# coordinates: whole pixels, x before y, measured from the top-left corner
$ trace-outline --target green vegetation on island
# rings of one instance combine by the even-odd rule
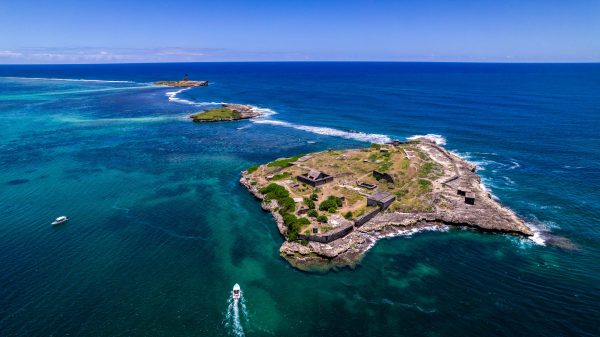
[[[326,269],[337,266],[354,266],[365,252],[380,238],[398,234],[408,230],[428,227],[451,226],[478,228],[485,231],[492,231],[532,236],[533,232],[516,214],[495,202],[481,185],[481,178],[476,174],[474,166],[429,140],[424,139],[410,142],[394,142],[383,145],[374,145],[367,148],[318,152],[286,158],[281,158],[264,165],[254,166],[243,172],[240,182],[262,201],[262,209],[272,212],[280,233],[287,239],[280,249],[280,254],[294,266],[303,270]]]
[[[190,116],[194,122],[215,121],[224,121],[240,119],[241,117],[241,113],[237,111],[226,108],[215,108],[206,110],[200,113],[194,114]]]
[[[258,110],[251,106],[238,104],[222,104],[220,107],[208,109],[190,116],[191,119],[195,122],[208,122],[231,121],[252,118],[260,116],[261,114]]]

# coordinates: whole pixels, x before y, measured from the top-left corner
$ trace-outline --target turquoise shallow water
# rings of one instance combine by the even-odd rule
[[[0,228],[0,336],[218,336],[237,335],[227,315],[229,292],[234,283],[242,285],[247,313],[240,312],[241,331],[246,336],[594,336],[599,335],[600,305],[600,230],[600,110],[600,68],[596,65],[505,65],[346,63],[237,63],[85,66],[0,66],[0,212],[4,219]],[[481,234],[472,231],[426,232],[379,241],[356,270],[345,269],[322,275],[297,272],[277,255],[282,240],[271,218],[237,182],[241,169],[283,156],[326,149],[365,146],[370,141],[405,138],[418,134],[435,134],[447,141],[447,147],[478,163],[483,180],[494,195],[538,228],[571,239],[579,249],[566,250],[508,236]],[[230,102],[254,104],[273,114],[260,120],[204,125],[190,123],[185,116],[205,106],[202,102]],[[150,86],[150,80],[178,77],[187,72],[194,78],[211,80],[211,86],[171,94],[177,90]],[[65,213],[73,220],[55,229],[49,226],[50,220]],[[88,79],[112,81],[73,81],[60,79]]]

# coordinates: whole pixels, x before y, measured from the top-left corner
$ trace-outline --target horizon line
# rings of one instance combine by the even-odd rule
[[[456,64],[544,64],[600,64],[600,60],[596,61],[518,61],[514,62],[508,61],[449,61],[413,60],[409,61],[405,60],[322,60],[249,60],[247,61],[182,61],[128,62],[113,62],[91,63],[0,63],[0,66],[49,66],[72,65],[130,65],[153,64],[183,64],[206,63],[433,63]]]

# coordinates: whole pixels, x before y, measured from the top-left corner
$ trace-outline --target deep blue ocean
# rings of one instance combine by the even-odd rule
[[[538,336],[600,336],[600,64],[329,63],[183,63],[163,64],[0,66],[0,317],[0,336]],[[474,163],[491,193],[538,230],[536,240],[457,229],[444,232],[427,231],[380,241],[354,270],[344,269],[319,275],[296,271],[277,254],[282,240],[271,217],[238,182],[240,170],[284,156],[335,148],[350,148],[426,134]],[[250,104],[265,110],[267,116],[238,122],[194,124],[186,116],[220,102]],[[211,81],[209,86],[182,90],[151,85],[151,81],[177,79],[188,73],[191,79]],[[244,305],[233,311],[229,293],[234,283],[239,283],[244,293]],[[543,240],[549,235],[570,240],[575,249],[559,248]],[[68,215],[72,221],[56,228],[49,225],[58,215]]]

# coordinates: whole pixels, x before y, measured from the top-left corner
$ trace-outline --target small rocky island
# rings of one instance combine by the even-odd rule
[[[208,81],[198,81],[190,80],[188,74],[185,74],[183,78],[181,80],[175,81],[157,81],[152,84],[174,87],[191,87],[206,86],[208,85]]]
[[[221,107],[208,109],[196,114],[191,115],[190,118],[195,122],[207,122],[230,121],[258,117],[262,115],[257,109],[251,106],[238,104],[222,104]]]
[[[252,167],[242,173],[240,181],[254,196],[262,201],[262,208],[272,213],[280,232],[286,239],[280,249],[280,255],[296,268],[307,271],[322,271],[345,266],[354,267],[378,239],[427,228],[467,227],[482,231],[532,236],[533,232],[515,213],[496,202],[482,186],[480,177],[475,173],[475,166],[428,140],[422,138],[414,141],[375,145],[368,148],[339,151],[332,150],[276,160],[268,164]]]
[[[173,87],[191,87],[206,86],[208,85],[208,81],[197,81],[185,80],[182,80],[178,81],[158,81],[153,83],[156,85],[161,85]]]

